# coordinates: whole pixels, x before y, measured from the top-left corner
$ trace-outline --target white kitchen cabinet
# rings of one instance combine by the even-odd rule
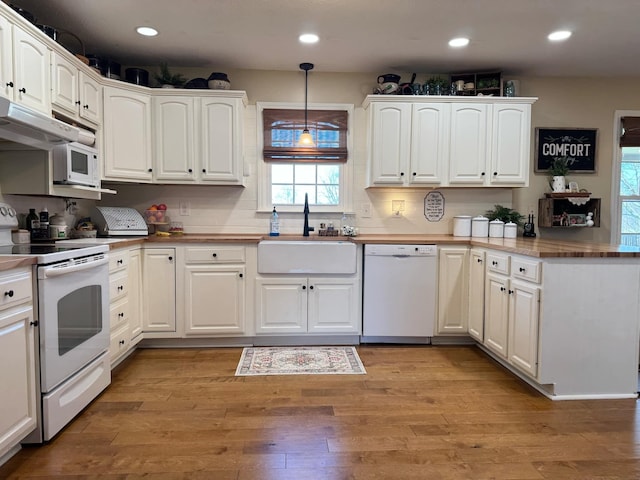
[[[0,53],[2,57],[0,61],[0,94],[10,99],[40,111],[47,114],[51,113],[50,49],[43,42],[20,26],[12,22],[4,16],[0,16]]]
[[[281,276],[260,277],[256,281],[256,295],[257,333],[282,334],[304,333],[323,334],[334,334],[338,333],[355,334],[359,333],[359,281],[357,276],[331,277],[320,276],[306,277],[285,275]]]
[[[440,247],[438,254],[438,308],[437,335],[468,334],[469,296],[469,253],[467,247]]]
[[[537,286],[513,279],[509,288],[509,321],[508,344],[508,356],[510,363],[532,376],[535,377],[537,373],[538,346],[539,300],[540,290]]]
[[[82,122],[86,121],[95,126],[100,125],[102,113],[102,86],[80,67],[76,65],[64,56],[57,52],[53,52],[51,66],[51,84],[52,96],[51,100],[53,110],[66,116],[73,120]]]
[[[129,251],[129,264],[128,268],[129,284],[129,334],[132,346],[138,343],[142,339],[143,325],[142,290],[142,257],[140,248],[134,248]]]
[[[522,160],[529,157],[531,120],[531,104],[501,104],[497,103],[493,105],[491,132],[490,165],[488,180],[492,186],[522,186],[528,184],[529,164]]]
[[[219,246],[185,247],[184,283],[184,330],[186,336],[197,335],[215,336],[220,335],[243,335],[246,331],[245,319],[246,287],[245,246],[228,246]]]
[[[151,128],[151,100],[148,94],[119,87],[104,86],[104,121],[103,125],[104,137],[104,180],[146,182],[152,181]]]
[[[0,292],[3,298],[0,304],[0,372],[0,406],[0,457],[5,455],[36,427],[36,365],[32,295],[31,270],[27,267],[0,273]],[[13,292],[10,296],[8,292]]]
[[[143,320],[143,333],[176,333],[176,289],[175,248],[143,248],[143,309],[144,313]]]
[[[155,154],[154,159],[154,183],[186,183],[240,185],[243,179],[243,103],[245,99],[244,92],[225,93],[226,97],[216,92],[204,94],[184,94],[167,96],[160,93],[154,95],[153,101],[154,135]]]
[[[487,158],[487,145],[488,137],[487,133],[488,123],[488,117],[490,113],[491,105],[479,104],[456,103],[451,106],[450,140],[449,149],[449,183],[453,185],[458,184],[476,185],[481,186],[485,183]]]
[[[443,182],[445,162],[449,155],[448,151],[449,147],[448,143],[450,116],[450,104],[412,104],[411,151],[408,184],[428,184],[437,185]]]
[[[469,335],[480,342],[484,342],[484,296],[485,274],[485,251],[473,248],[470,251],[469,278],[469,303],[468,326]]]
[[[492,273],[487,273],[485,289],[485,310],[484,345],[492,350],[503,358],[507,358],[508,327],[509,299],[508,295],[509,281],[506,277]]]

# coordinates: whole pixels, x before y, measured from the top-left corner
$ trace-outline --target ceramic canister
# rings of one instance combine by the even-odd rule
[[[473,218],[472,221],[471,237],[488,237],[489,222],[488,218],[485,217],[481,215]]]
[[[489,237],[496,238],[502,238],[504,235],[504,222],[498,219],[489,222]]]
[[[504,238],[516,238],[517,236],[517,224],[513,222],[507,222],[504,226]]]
[[[471,216],[464,215],[460,215],[453,218],[453,236],[464,236],[466,237],[471,236]]]

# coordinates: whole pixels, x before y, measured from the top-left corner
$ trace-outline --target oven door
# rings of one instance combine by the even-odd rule
[[[109,304],[108,254],[100,254],[50,265],[37,266],[39,312],[41,389],[43,394],[50,391],[108,349],[109,343]]]

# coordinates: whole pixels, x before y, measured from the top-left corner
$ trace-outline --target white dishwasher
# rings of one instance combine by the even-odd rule
[[[362,342],[413,343],[430,343],[434,330],[436,314],[437,284],[437,245],[413,245],[365,244],[364,249],[363,307],[363,329]]]

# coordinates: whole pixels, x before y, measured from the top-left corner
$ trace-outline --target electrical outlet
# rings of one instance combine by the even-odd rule
[[[181,201],[179,205],[179,212],[180,216],[190,216],[190,202],[186,201]]]
[[[364,218],[370,218],[371,216],[371,204],[369,203],[362,203],[361,206],[361,217]]]

